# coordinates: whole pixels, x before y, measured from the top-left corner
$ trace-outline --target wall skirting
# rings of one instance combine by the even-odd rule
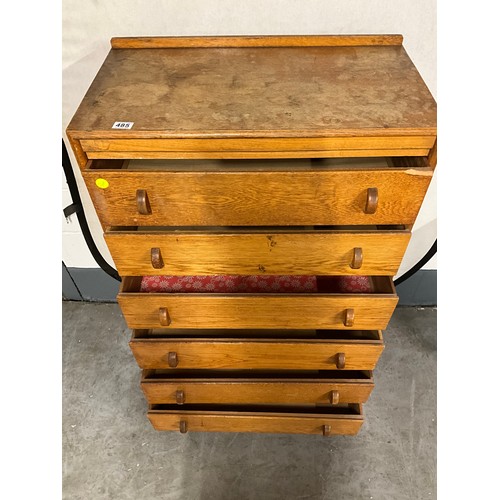
[[[398,305],[407,306],[437,306],[437,270],[420,270],[404,282],[397,286],[396,290],[399,297],[399,301]]]
[[[106,273],[100,268],[65,268],[63,263],[63,288],[62,292],[63,298],[71,300],[80,300],[92,302],[116,302],[116,297],[120,283]],[[68,280],[64,278],[64,269],[69,274],[72,282],[77,289],[80,295],[79,299],[70,296],[70,291],[64,287],[68,285]]]
[[[82,300],[82,297],[68,270],[63,261],[62,266],[62,292],[63,300]]]
[[[64,300],[80,300],[94,302],[116,302],[116,297],[120,283],[111,277],[99,268],[68,268],[63,264],[62,296]],[[437,270],[421,270],[396,288],[399,298],[398,306],[437,306]]]

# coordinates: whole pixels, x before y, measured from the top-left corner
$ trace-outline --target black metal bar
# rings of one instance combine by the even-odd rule
[[[402,283],[415,274],[419,270],[436,254],[437,250],[437,238],[434,243],[427,253],[409,270],[396,280],[393,282],[396,286]]]
[[[92,237],[84,211],[77,185],[76,180],[64,140],[62,140],[62,164],[68,186],[73,203],[69,206],[75,210],[71,213],[76,213],[85,241],[92,255],[99,266],[109,275],[118,281],[122,281],[116,269],[109,265],[103,257],[97,247]]]

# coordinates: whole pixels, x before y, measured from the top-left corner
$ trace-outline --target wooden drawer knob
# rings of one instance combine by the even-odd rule
[[[345,353],[338,353],[336,357],[336,365],[338,369],[344,369],[345,367]]]
[[[176,352],[169,352],[168,355],[168,366],[174,368],[178,366],[178,357]]]
[[[322,426],[323,436],[330,436],[331,432],[331,425],[327,425],[327,424]]]
[[[330,403],[333,405],[335,405],[339,403],[340,396],[338,391],[336,390],[332,390],[330,394]],[[345,358],[344,360],[344,367],[345,365]]]
[[[143,189],[138,189],[136,192],[137,211],[138,209],[139,214],[143,215],[147,215],[151,214],[151,208],[149,200],[147,193],[147,191]]]
[[[159,308],[159,321],[162,326],[169,326],[171,322],[171,319],[168,313],[168,309],[164,307],[160,307],[162,308]]]
[[[344,326],[348,327],[352,327],[354,323],[354,309],[346,309],[345,312],[344,322]]]
[[[378,189],[376,188],[368,188],[367,193],[367,199],[366,203],[365,212],[367,214],[373,214],[376,212],[378,204]]]
[[[353,249],[353,258],[350,267],[353,269],[360,269],[362,265],[363,257],[363,255],[362,248],[357,247]]]
[[[151,248],[151,261],[152,267],[156,269],[160,269],[164,267],[164,263],[162,257],[160,248]]]
[[[187,433],[187,422],[183,420],[181,420],[180,423],[180,432],[183,433]]]
[[[184,404],[185,400],[185,394],[183,390],[177,390],[176,393],[176,403],[180,405]]]

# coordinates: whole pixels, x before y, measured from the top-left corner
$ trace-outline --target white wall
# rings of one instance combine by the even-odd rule
[[[63,115],[62,126],[64,131],[110,48],[109,39],[115,36],[245,35],[258,34],[319,34],[396,33],[404,35],[404,47],[436,99],[436,0],[360,0],[356,2],[349,0],[317,0],[307,2],[303,0],[185,0],[181,2],[174,0],[108,0],[100,2],[87,2],[79,0],[63,0]],[[400,274],[416,263],[432,244],[436,236],[436,183],[434,178],[415,225],[410,246],[400,269]],[[68,267],[98,267],[88,250],[79,229],[76,217],[68,225],[62,216],[63,236],[63,260]],[[86,213],[96,243],[106,259],[113,264],[102,237],[102,230],[70,150]],[[63,207],[71,202],[63,179]],[[427,265],[427,269],[436,269],[436,261],[434,257]]]

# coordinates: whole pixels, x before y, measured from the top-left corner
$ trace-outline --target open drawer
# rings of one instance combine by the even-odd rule
[[[386,276],[369,277],[372,293],[340,293],[333,290],[335,277],[318,277],[317,293],[169,293],[145,293],[140,291],[143,277],[124,277],[117,298],[126,321],[130,328],[235,328],[332,329],[385,329],[398,301],[392,279]]]
[[[91,160],[82,174],[103,226],[273,226],[371,224],[411,224],[415,221],[432,176],[432,169],[428,167],[378,168],[374,162],[359,160],[359,164],[338,166],[333,159],[316,162],[306,160],[209,160],[196,162],[185,160],[134,160],[123,163],[122,168],[116,168],[116,160]]]
[[[211,410],[206,409],[206,405],[186,405],[181,409],[175,405],[151,405],[147,416],[156,430],[188,432],[206,431],[213,432],[249,432],[272,433],[315,434],[327,436],[338,434],[356,435],[363,422],[362,406],[358,404],[341,404],[336,406],[314,407],[268,406],[246,406],[242,407],[228,406],[213,406]]]
[[[318,404],[361,403],[367,400],[374,386],[373,379],[371,371],[354,371],[350,370],[289,372],[283,371],[276,372],[268,371],[264,372],[234,371],[205,371],[143,370],[141,387],[149,404],[298,404]]]
[[[410,230],[404,226],[383,227],[375,226],[327,227],[312,228],[300,227],[238,228],[231,227],[203,228],[142,227],[130,228],[111,227],[105,233],[105,238],[115,264],[121,276],[153,275],[244,274],[298,275],[303,274],[336,275],[396,275],[410,238]]]
[[[221,331],[204,330],[190,331],[176,330],[134,330],[129,345],[140,368],[145,369],[167,369],[174,370],[178,376],[182,376],[181,369],[198,370],[216,370],[220,369],[241,370],[255,369],[264,370],[373,370],[384,348],[382,334],[379,330],[331,331],[299,330],[282,332],[265,330],[251,331],[223,331],[227,336],[220,336]]]

